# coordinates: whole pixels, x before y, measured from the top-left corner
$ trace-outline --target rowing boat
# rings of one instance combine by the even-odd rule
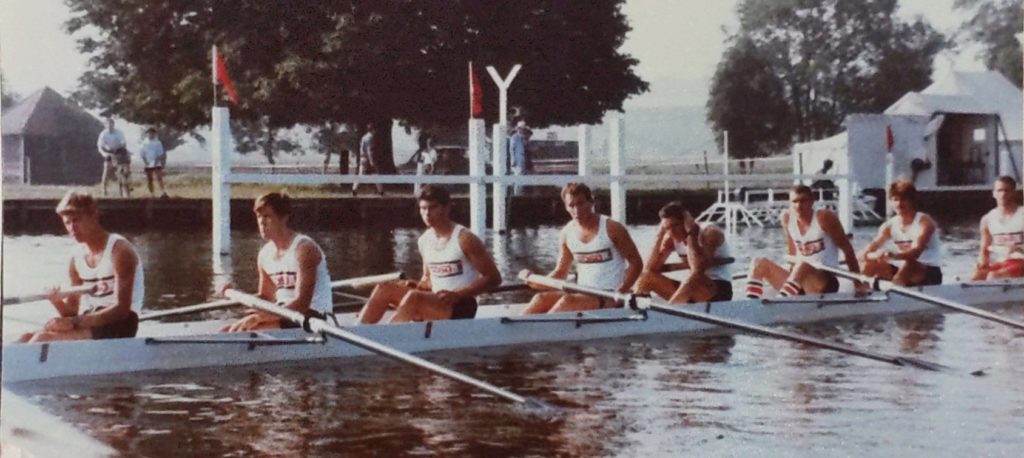
[[[223,320],[182,323],[154,323],[141,326],[137,337],[128,339],[60,342],[37,344],[4,344],[3,349],[3,382],[13,383],[47,379],[210,367],[243,366],[269,363],[351,357],[369,355],[366,350],[308,334],[300,328],[253,333],[217,334],[216,330],[223,325]],[[696,321],[685,320],[659,313],[647,313],[626,308],[544,315],[518,316],[525,304],[482,306],[477,319],[382,325],[355,326],[355,314],[338,315],[338,324],[351,333],[409,353],[520,345],[548,342],[568,342],[670,333],[684,336],[730,334],[732,330]],[[874,318],[916,313],[941,313],[947,311],[903,295],[876,293],[862,299],[841,291],[836,294],[779,299],[743,300],[685,305],[680,308],[764,326],[774,326]],[[919,288],[922,292],[971,306],[990,309],[1024,304],[1024,280],[993,282],[972,282]]]

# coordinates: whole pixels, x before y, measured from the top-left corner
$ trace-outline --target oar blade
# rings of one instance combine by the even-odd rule
[[[941,372],[949,371],[951,368],[948,366],[916,358],[904,356],[898,356],[893,359],[899,365],[932,371]]]
[[[565,409],[555,406],[533,397],[524,397],[525,401],[522,405],[528,414],[544,417],[550,420],[556,419],[565,415]]]

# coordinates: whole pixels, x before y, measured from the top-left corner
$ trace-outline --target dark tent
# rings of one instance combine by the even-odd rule
[[[96,140],[103,127],[102,123],[90,114],[66,100],[54,90],[47,87],[32,94],[16,105],[2,113],[2,140],[3,182],[41,184],[95,184],[100,180],[102,169],[102,159],[96,150]]]

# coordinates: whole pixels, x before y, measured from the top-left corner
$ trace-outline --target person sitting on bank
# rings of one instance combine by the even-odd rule
[[[324,252],[312,238],[296,232],[289,225],[291,214],[291,204],[289,196],[282,192],[270,192],[260,196],[255,200],[253,211],[256,217],[261,238],[267,241],[257,256],[257,268],[259,277],[258,292],[259,297],[310,317],[323,319],[333,311],[333,296]],[[252,309],[246,316],[222,328],[220,332],[236,332],[271,329],[296,328],[300,325],[272,313]],[[232,287],[228,283],[223,289]]]
[[[997,205],[981,219],[980,225],[981,241],[976,269],[972,280],[989,280],[1024,277],[1024,208],[1017,199],[1019,195],[1016,180],[1008,176],[1000,176],[994,184],[992,193]]]
[[[902,286],[914,286],[937,285],[942,283],[941,258],[941,244],[936,223],[930,216],[916,209],[916,188],[913,183],[907,180],[898,180],[891,184],[888,191],[889,198],[896,211],[896,215],[880,227],[876,237],[863,251],[860,257],[865,275],[878,277]],[[901,267],[892,261],[902,261]]]
[[[49,299],[60,315],[47,322],[41,330],[20,336],[19,342],[43,342],[67,340],[127,338],[135,337],[138,327],[138,313],[142,307],[144,295],[144,276],[142,264],[135,247],[121,235],[107,232],[99,223],[99,213],[94,198],[89,194],[69,191],[55,208],[66,230],[76,243],[67,269],[71,285],[92,285],[92,292],[83,295],[62,297],[58,288],[52,289]]]
[[[732,299],[732,275],[728,262],[731,262],[731,251],[723,233],[715,224],[698,225],[690,213],[685,210],[681,202],[675,201],[666,205],[659,211],[660,223],[654,246],[635,288],[636,294],[656,294],[671,303],[686,303],[712,301],[726,301]],[[691,273],[683,283],[667,277],[664,272],[689,269]],[[671,253],[676,253],[680,259],[679,263],[665,264]]]
[[[451,201],[449,193],[443,188],[424,184],[417,198],[420,215],[427,229],[418,240],[418,246],[423,262],[423,272],[420,281],[402,281],[383,283],[377,285],[359,315],[358,322],[362,324],[378,323],[390,307],[398,307],[389,323],[475,318],[477,308],[476,296],[501,284],[501,277],[493,259],[480,239],[465,227],[451,220]]]

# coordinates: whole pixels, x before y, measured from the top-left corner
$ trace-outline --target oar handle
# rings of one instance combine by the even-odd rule
[[[637,302],[634,295],[612,291],[603,290],[598,288],[584,286],[562,280],[535,274],[531,274],[524,279],[529,283],[538,285],[561,291],[585,294],[609,299],[621,304],[626,304],[635,309]]]
[[[20,304],[39,301],[47,299],[51,296],[48,292],[7,298],[2,298],[2,305],[4,306]],[[57,292],[57,297],[67,297],[71,296],[92,293],[95,287],[94,285],[79,285],[74,287],[63,288]]]
[[[662,266],[660,270],[662,272],[670,272],[682,270],[689,270],[690,268],[689,262],[680,262],[676,263],[667,263]],[[718,258],[714,258],[710,261],[713,266],[717,266],[731,264],[736,261],[734,257],[722,257]]]
[[[403,272],[393,272],[391,273],[367,276],[335,281],[331,282],[331,289],[344,288],[361,289],[385,282],[400,280],[406,278]]]

